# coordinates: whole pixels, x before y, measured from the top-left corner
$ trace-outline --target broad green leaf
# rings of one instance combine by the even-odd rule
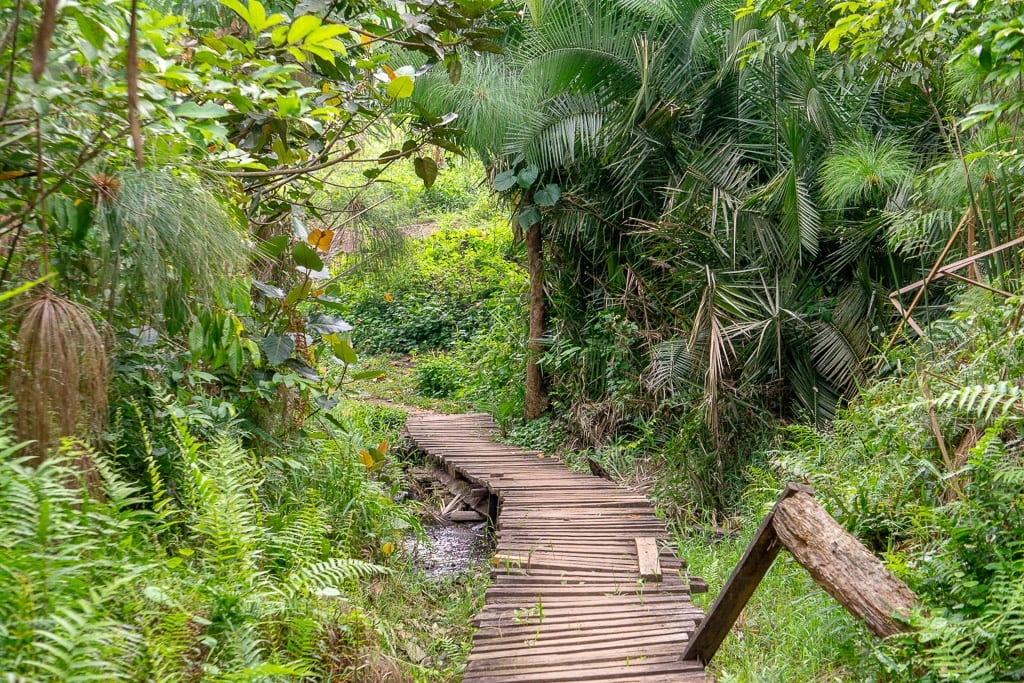
[[[287,26],[279,26],[273,30],[271,34],[271,41],[274,47],[280,47],[285,44],[289,27]]]
[[[332,335],[353,331],[353,326],[340,318],[319,313],[310,316],[307,320],[306,329],[311,333],[319,333],[325,335]]]
[[[282,300],[287,296],[283,289],[269,284],[254,280],[252,284],[254,288],[268,298],[279,300]]]
[[[295,263],[299,266],[314,271],[319,271],[323,269],[324,265],[320,257],[315,250],[305,243],[298,243],[293,248],[292,253]]]
[[[347,338],[337,334],[333,334],[325,337],[331,347],[332,351],[337,358],[348,365],[356,363],[358,359],[357,355]]]
[[[333,65],[335,62],[335,54],[330,50],[318,45],[303,45],[302,49],[313,55],[317,56]]]
[[[309,381],[318,381],[321,379],[317,371],[304,362],[293,358],[286,361],[285,366],[300,377]]]
[[[263,31],[267,29],[278,25],[286,21],[288,19],[284,14],[276,13],[269,16],[264,22],[260,30]]]
[[[103,27],[98,22],[84,14],[76,11],[75,20],[79,29],[91,46],[98,50],[103,47],[106,37],[106,33]]]
[[[237,0],[219,0],[219,3],[230,9],[240,16],[248,25],[250,21],[249,11]]]
[[[231,48],[250,56],[254,50],[253,44],[249,41],[243,41],[232,35],[226,35],[222,37],[222,41]]]
[[[244,352],[239,340],[235,338],[228,348],[228,366],[232,376],[237,377],[241,370],[244,360]]]
[[[322,20],[318,16],[308,14],[299,17],[294,20],[288,30],[287,38],[287,42],[293,45],[297,44],[322,24]]]
[[[539,169],[533,165],[528,165],[518,173],[516,180],[519,186],[525,189],[529,188],[536,180],[539,174]]]
[[[387,92],[389,96],[395,99],[404,99],[412,96],[414,89],[414,81],[412,77],[408,76],[399,76],[389,82],[387,88]]]
[[[263,29],[267,21],[267,17],[266,10],[262,3],[257,0],[249,0],[248,5],[248,12],[249,16],[248,23],[254,34],[259,34]]]
[[[308,295],[312,287],[312,281],[306,280],[293,288],[284,299],[283,306],[287,308],[293,307],[300,301],[304,300]]]
[[[330,24],[324,25],[317,28],[309,34],[305,41],[306,44],[320,44],[322,45],[338,36],[348,34],[349,30],[348,26],[341,24]]]
[[[346,46],[340,41],[336,39],[328,39],[315,44],[317,47],[331,51],[344,57],[348,55]],[[310,47],[310,43],[306,42],[305,46],[308,50]]]
[[[419,157],[414,160],[414,168],[416,175],[423,181],[425,189],[430,189],[436,180],[438,173],[438,168],[436,162],[431,157]]]
[[[277,258],[284,250],[288,245],[290,241],[287,235],[281,235],[259,243],[259,250],[271,258]]]
[[[279,335],[271,334],[257,341],[258,346],[263,352],[267,358],[269,364],[273,366],[281,365],[291,356],[295,348],[294,338],[289,334]]]
[[[386,372],[382,370],[366,370],[350,374],[349,378],[354,381],[359,381],[382,378],[386,376]]]
[[[510,189],[516,185],[516,176],[513,170],[508,170],[496,175],[492,185],[494,190],[498,192],[503,192]]]
[[[283,95],[279,95],[276,100],[278,111],[282,117],[285,117],[300,114],[302,107],[302,101],[296,93],[292,92]]]
[[[539,211],[536,206],[530,206],[518,215],[518,224],[524,230],[540,222],[541,216]]]
[[[228,116],[230,112],[222,106],[212,103],[199,104],[191,101],[170,106],[170,109],[175,116],[193,119],[211,119],[222,118]]]
[[[189,348],[192,355],[196,358],[201,357],[203,353],[205,345],[205,334],[202,325],[197,322],[190,329],[188,336]]]
[[[536,204],[543,207],[547,207],[554,206],[558,201],[561,195],[561,191],[558,185],[552,183],[545,186],[535,192],[533,197]]]

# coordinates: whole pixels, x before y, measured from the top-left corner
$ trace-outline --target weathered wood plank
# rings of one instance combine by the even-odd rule
[[[635,541],[640,578],[651,581],[660,581],[662,577],[662,573],[656,539],[652,537],[636,537]]]
[[[709,610],[707,618],[701,623],[684,653],[683,658],[689,661],[699,661],[706,664],[716,653],[758,585],[770,567],[779,551],[780,546],[772,521],[778,502],[760,526],[734,570]],[[780,501],[806,488],[795,484],[789,484],[780,496]]]

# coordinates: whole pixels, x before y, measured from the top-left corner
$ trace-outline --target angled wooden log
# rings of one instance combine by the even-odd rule
[[[696,660],[706,665],[717,651],[759,583],[770,567],[780,549],[786,548],[823,588],[848,610],[863,621],[870,632],[879,637],[887,637],[910,629],[905,622],[918,603],[915,594],[895,576],[865,547],[844,529],[814,499],[810,488],[802,485],[789,484],[758,530],[740,561],[690,641],[683,655],[683,660]]]
[[[772,522],[778,503],[799,491],[810,491],[809,487],[789,483],[782,493],[779,500],[763,521],[730,577],[716,598],[703,622],[699,625],[683,654],[683,660],[694,660],[705,664],[711,660],[726,637],[756,588],[770,567],[779,551],[780,547]]]
[[[861,543],[844,529],[807,492],[798,492],[777,503],[772,524],[781,542],[822,588],[853,614],[862,620],[871,633],[882,638],[910,630],[905,621],[917,605],[916,595]]]

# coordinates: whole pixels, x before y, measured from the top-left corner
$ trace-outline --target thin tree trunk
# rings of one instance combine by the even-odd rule
[[[144,164],[142,131],[139,116],[138,65],[138,39],[137,30],[138,0],[132,0],[130,10],[130,23],[126,54],[126,67],[128,106],[128,116],[130,131],[134,152],[136,168],[142,171]]]
[[[42,17],[33,42],[33,53],[31,69],[31,74],[34,82],[39,82],[44,71],[50,46],[56,23],[58,0],[42,0]],[[17,45],[17,35],[14,40]],[[12,52],[12,60],[15,53]]]
[[[539,222],[527,229],[525,239],[527,251],[527,263],[530,282],[528,348],[525,389],[525,419],[530,420],[538,418],[548,409],[548,398],[538,360],[543,350],[542,341],[545,332],[546,304],[544,293],[544,268],[541,226]]]

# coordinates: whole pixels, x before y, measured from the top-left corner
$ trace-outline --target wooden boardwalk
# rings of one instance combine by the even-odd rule
[[[542,454],[494,443],[490,438],[497,429],[488,415],[456,415],[448,416],[411,416],[406,427],[416,445],[454,477],[460,477],[476,490],[490,495],[492,515],[497,510],[497,546],[485,606],[475,619],[477,628],[463,683],[567,683],[573,681],[693,683],[711,680],[697,662],[682,660],[681,654],[704,613],[690,602],[691,590],[706,589],[702,581],[686,577],[685,563],[661,548],[667,532],[645,497],[624,490],[601,478],[575,473]]]

